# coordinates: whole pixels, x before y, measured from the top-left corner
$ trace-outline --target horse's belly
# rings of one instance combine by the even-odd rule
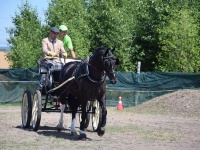
[[[98,88],[94,88],[90,89],[89,88],[86,90],[80,91],[78,95],[80,96],[77,96],[81,99],[93,100],[96,99],[101,99],[105,93],[104,90],[103,90],[100,88],[96,89]]]

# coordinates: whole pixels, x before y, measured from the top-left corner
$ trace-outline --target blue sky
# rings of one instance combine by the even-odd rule
[[[8,46],[6,39],[10,37],[9,36],[7,32],[6,34],[6,27],[8,28],[13,27],[13,25],[11,17],[15,17],[15,14],[16,12],[19,13],[19,8],[17,7],[21,6],[22,2],[23,2],[24,4],[25,0],[6,0],[2,2],[0,8],[1,6],[0,13],[0,47]],[[31,7],[37,10],[39,19],[43,21],[44,21],[44,13],[47,9],[48,7],[48,3],[51,1],[49,0],[26,0],[30,3]]]

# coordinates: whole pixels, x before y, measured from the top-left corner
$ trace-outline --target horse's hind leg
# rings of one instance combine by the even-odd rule
[[[65,104],[60,104],[60,108],[61,110],[59,122],[57,126],[57,129],[59,132],[64,129],[63,126],[63,115],[65,107]]]

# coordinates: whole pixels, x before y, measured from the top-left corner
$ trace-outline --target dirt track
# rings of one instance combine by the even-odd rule
[[[162,96],[154,99],[139,106],[130,108],[126,108],[122,112],[113,107],[108,107],[108,120],[106,128],[106,134],[102,137],[98,137],[98,135],[92,131],[91,123],[88,128],[87,137],[90,138],[86,141],[77,141],[77,137],[70,136],[70,114],[65,114],[64,118],[65,130],[61,132],[57,132],[55,128],[58,122],[59,117],[59,113],[42,113],[41,127],[40,127],[38,132],[34,132],[30,130],[24,130],[21,126],[21,121],[20,106],[4,106],[0,105],[0,141],[1,149],[3,150],[14,149],[12,150],[21,149],[28,150],[43,149],[55,149],[64,150],[68,149],[85,150],[97,150],[120,149],[125,150],[129,149],[142,150],[200,150],[200,91],[196,90],[194,91],[180,91]],[[78,118],[77,120],[77,127],[78,125]]]

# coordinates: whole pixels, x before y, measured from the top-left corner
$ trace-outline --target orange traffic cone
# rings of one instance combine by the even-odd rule
[[[123,110],[124,109],[124,105],[122,104],[122,100],[120,96],[118,102],[117,110]]]

